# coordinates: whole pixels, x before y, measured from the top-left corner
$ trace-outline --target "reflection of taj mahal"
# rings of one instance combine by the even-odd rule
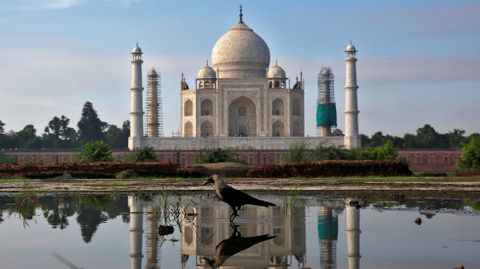
[[[270,208],[246,207],[241,211],[241,215],[237,220],[242,239],[234,240],[226,249],[224,258],[218,268],[238,268],[299,269],[314,268],[309,266],[313,257],[318,255],[310,253],[310,259],[307,261],[307,242],[315,234],[308,234],[306,219],[308,209],[305,205],[281,206],[281,201],[277,200],[278,207]],[[178,257],[181,268],[191,268],[204,269],[213,268],[204,258],[214,258],[219,259],[219,246],[226,241],[232,241],[232,228],[229,221],[230,213],[229,207],[219,201],[201,199],[197,196],[192,196],[180,204],[185,217],[180,220],[175,227],[178,231],[178,239],[181,246]],[[345,216],[346,258],[349,269],[360,269],[360,208],[348,201],[345,206],[342,200],[330,201],[315,201],[312,206],[319,206],[317,227],[320,250],[319,256],[320,260],[319,269],[337,269],[337,260],[338,218],[337,213],[344,212]],[[159,225],[162,221],[162,201],[159,196],[145,202],[138,196],[129,196],[128,203],[130,210],[130,269],[143,269],[142,262],[146,268],[160,269],[162,246],[158,244],[161,240],[158,231]],[[254,238],[266,234],[271,235],[269,239],[253,245],[233,254],[233,248],[249,238]],[[163,259],[171,260],[176,258],[166,255]]]
[[[306,243],[305,220],[305,207],[293,207],[289,208],[281,207],[270,208],[246,207],[241,214],[240,223],[248,223],[244,225],[240,224],[239,231],[243,236],[256,236],[265,234],[274,235],[273,239],[256,245],[228,258],[221,268],[288,268],[293,264],[298,264],[301,269],[305,264]],[[231,234],[231,229],[229,221],[230,209],[224,206],[202,205],[190,208],[195,214],[195,218],[191,220],[186,219],[182,223],[182,257],[185,259],[192,256],[196,259],[197,268],[211,268],[202,257],[214,257],[216,253],[216,246]]]
[[[290,80],[283,68],[276,63],[271,65],[269,48],[263,39],[245,24],[240,10],[240,19],[214,45],[211,55],[211,66],[208,62],[198,72],[194,83],[189,84],[182,73],[180,87],[180,137],[158,137],[158,127],[157,110],[149,111],[157,108],[158,104],[147,101],[147,136],[144,136],[142,87],[142,52],[138,45],[133,49],[132,72],[131,135],[129,141],[129,149],[152,147],[158,150],[186,150],[211,148],[264,149],[286,150],[292,143],[303,142],[312,149],[321,144],[342,145],[348,147],[359,147],[358,121],[355,47],[351,44],[347,47],[346,70],[347,76],[345,86],[346,94],[345,125],[345,136],[332,136],[331,127],[336,124],[336,110],[324,110],[331,101],[321,97],[317,109],[317,127],[322,130],[319,137],[305,137],[304,79],[301,72],[294,80]],[[152,85],[151,74],[149,74],[149,90]],[[329,100],[329,91],[325,91]],[[152,96],[149,91],[148,98]]]

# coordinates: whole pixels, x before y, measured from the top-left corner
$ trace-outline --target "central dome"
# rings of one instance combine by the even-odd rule
[[[257,78],[261,77],[265,78],[267,69],[270,62],[270,54],[269,49],[265,41],[250,28],[241,21],[227,31],[216,43],[212,51],[212,61],[214,68],[219,70],[218,75],[219,78]]]

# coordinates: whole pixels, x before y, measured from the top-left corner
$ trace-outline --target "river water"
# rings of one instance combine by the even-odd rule
[[[480,200],[411,199],[359,199],[359,206],[348,201],[358,201],[347,197],[302,196],[297,193],[286,193],[282,195],[255,195],[278,205],[272,208],[246,206],[239,212],[240,216],[230,223],[230,208],[211,195],[177,195],[165,192],[160,194],[124,195],[52,195],[37,196],[33,193],[0,196],[0,268],[104,268],[127,268],[131,269],[152,268],[262,268],[333,268],[364,269],[387,268],[393,269],[408,268],[450,268],[462,264],[467,269],[480,267]],[[419,217],[422,224],[414,222]]]

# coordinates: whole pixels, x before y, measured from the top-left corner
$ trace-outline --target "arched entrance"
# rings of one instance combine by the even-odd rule
[[[193,124],[189,121],[190,122],[186,122],[184,128],[184,137],[192,137],[193,135]]]
[[[228,124],[229,136],[256,136],[257,134],[256,126],[257,126],[256,106],[252,100],[246,97],[242,96],[237,98],[229,104],[229,119]]]
[[[209,121],[204,121],[201,126],[201,136],[204,137],[208,137],[213,135],[213,124]]]
[[[276,121],[272,126],[272,136],[277,137],[286,135],[284,133],[284,126],[283,122],[279,121]]]

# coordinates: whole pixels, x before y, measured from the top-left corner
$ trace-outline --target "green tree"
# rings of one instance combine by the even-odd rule
[[[449,147],[454,148],[461,148],[467,140],[465,136],[464,137],[465,132],[464,130],[454,129],[454,130],[445,134],[446,138],[448,139]]]
[[[12,138],[12,142],[15,146],[13,147],[17,147],[27,149],[37,149],[43,147],[41,139],[36,135],[36,131],[35,127],[31,124],[27,124],[20,132],[14,133]]]
[[[5,123],[3,123],[0,119],[0,134],[4,134],[4,129]]]
[[[77,157],[77,161],[82,163],[101,162],[109,162],[114,160],[113,154],[109,147],[105,142],[101,141],[94,141],[92,142],[87,142],[81,149]]]
[[[79,140],[81,144],[88,142],[101,140],[105,139],[103,131],[108,125],[100,120],[97,113],[93,107],[92,102],[86,102],[83,107],[82,111],[82,115],[80,121],[78,122],[78,126]]]
[[[445,135],[439,134],[431,125],[427,124],[424,125],[424,126],[418,129],[417,128],[416,143],[417,147],[424,148],[447,148],[448,146],[448,141]]]
[[[128,146],[128,138],[130,134],[129,123],[129,121],[125,121],[122,125],[122,129],[119,128],[115,125],[109,125],[107,130],[105,133],[106,142],[113,148],[127,148]]]
[[[474,134],[469,137],[468,142],[465,146],[462,147],[461,152],[460,158],[459,165],[461,169],[472,170],[480,170],[480,134]]]
[[[75,129],[68,127],[70,120],[66,116],[62,115],[61,117],[54,117],[48,124],[45,128],[45,132],[44,136],[45,144],[49,145],[49,147],[58,148],[72,148],[76,146],[77,136]]]

